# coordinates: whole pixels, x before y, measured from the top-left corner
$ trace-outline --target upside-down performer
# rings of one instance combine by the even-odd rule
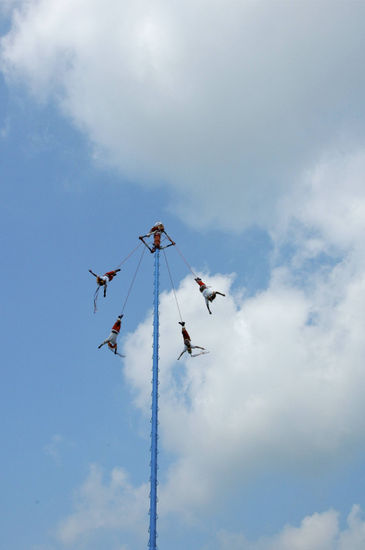
[[[209,287],[198,277],[195,280],[199,286],[199,289],[203,296],[204,296],[207,308],[210,314],[212,313],[209,306],[209,302],[213,302],[217,295],[225,296],[226,295],[222,293],[217,291],[214,291]]]
[[[96,274],[90,269],[89,270],[90,273],[95,277],[96,277],[97,287],[94,296],[94,312],[96,312],[96,304],[99,291],[101,287],[104,287],[104,292],[103,294],[105,298],[106,296],[107,286],[110,281],[115,277],[120,270],[119,267],[118,269],[107,272],[104,275],[100,276]]]
[[[109,349],[114,352],[115,355],[119,355],[121,357],[126,357],[118,352],[117,349],[117,338],[120,331],[121,325],[121,320],[123,316],[123,314],[122,314],[118,316],[118,317],[111,330],[111,332],[107,339],[104,340],[98,347],[99,350],[103,345],[107,344]]]
[[[163,224],[160,221],[155,223],[155,224],[150,230],[148,234],[138,237],[147,247],[150,251],[152,253],[156,251],[156,249],[162,249],[171,246],[175,245],[175,243],[166,232]],[[163,233],[171,243],[166,246],[161,247],[161,237]],[[152,248],[146,243],[144,239],[153,236],[153,246]]]
[[[191,357],[196,357],[203,354],[208,353],[209,353],[205,348],[198,346],[194,346],[191,344],[191,340],[190,336],[185,327],[185,322],[182,321],[178,323],[182,326],[182,333],[184,344],[184,349],[178,358],[178,361],[186,351],[187,352],[188,352]],[[192,349],[197,349],[204,350],[199,353],[195,354],[192,354]]]

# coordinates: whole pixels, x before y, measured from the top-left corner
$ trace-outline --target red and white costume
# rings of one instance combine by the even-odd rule
[[[187,352],[189,353],[191,357],[195,357],[202,354],[203,353],[207,353],[204,347],[196,346],[191,345],[191,339],[189,334],[185,327],[185,323],[181,322],[182,326],[182,334],[184,342],[184,349],[178,358],[178,361],[186,351]],[[192,355],[192,349],[199,349],[203,350],[202,352],[194,355]]]
[[[118,269],[107,272],[102,276],[95,274],[90,268],[89,271],[94,277],[96,277],[97,286],[96,290],[94,294],[94,313],[96,312],[97,308],[96,306],[97,302],[98,294],[101,287],[104,287],[104,297],[106,297],[107,284],[115,277],[120,270],[118,267]]]
[[[100,349],[103,345],[107,344],[109,349],[113,351],[116,354],[121,355],[117,353],[117,338],[120,331],[121,325],[121,317],[123,316],[119,316],[117,320],[114,324],[111,330],[111,332],[107,339],[101,344],[97,347]]]
[[[109,272],[107,272],[102,276],[97,276],[97,283],[102,286],[104,285],[106,286],[108,282],[112,281],[112,279],[116,276],[118,271],[120,271],[119,268],[118,270],[114,270]]]
[[[217,293],[218,294],[222,296],[226,295],[220,292],[216,291],[215,291],[209,287],[198,277],[195,280],[199,286],[199,289],[203,296],[205,300],[206,305],[209,312],[211,314],[210,308],[209,306],[209,302],[213,302],[213,301],[216,297]]]

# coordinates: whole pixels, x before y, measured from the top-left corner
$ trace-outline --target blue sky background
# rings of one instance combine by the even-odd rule
[[[128,261],[125,269],[109,288],[106,304],[100,299],[98,314],[93,316],[92,299],[95,286],[87,268],[103,272],[117,265],[136,246],[138,235],[148,230],[152,220],[162,218],[189,262],[195,266],[207,266],[214,271],[221,269],[222,261],[226,272],[236,271],[235,256],[245,256],[245,270],[238,274],[237,281],[251,293],[264,286],[268,277],[270,238],[259,230],[251,229],[238,239],[217,230],[196,233],[167,210],[166,192],[141,190],[112,171],[95,167],[90,159],[90,145],[50,106],[38,105],[19,87],[8,88],[2,79],[1,87],[2,123],[8,130],[1,143],[2,227],[4,274],[9,269],[12,277],[4,277],[3,313],[2,318],[4,381],[1,400],[4,448],[2,463],[4,495],[2,510],[4,539],[7,547],[23,548],[28,544],[48,544],[48,532],[68,510],[73,489],[86,474],[89,463],[97,462],[107,469],[122,463],[138,483],[149,478],[149,423],[141,420],[131,405],[129,392],[122,380],[119,362],[110,355],[96,351],[97,345],[103,340],[121,309],[139,257],[139,251]],[[152,303],[152,259],[146,254],[126,309],[125,328],[132,331]],[[175,281],[186,275],[187,269],[177,252],[169,253],[169,261]],[[61,435],[59,458],[51,458],[46,449],[54,435]],[[162,257],[162,288],[170,288]],[[20,517],[24,528],[19,532],[17,527]]]
[[[14,43],[2,42],[2,74],[0,78],[0,150],[2,274],[1,325],[2,342],[1,429],[1,548],[16,550],[110,549],[131,550],[147,546],[148,499],[137,500],[138,513],[118,523],[104,519],[100,528],[89,527],[115,509],[128,516],[128,492],[118,485],[110,497],[110,472],[121,467],[129,475],[131,500],[149,476],[149,419],[143,402],[145,357],[149,357],[148,317],[152,304],[152,255],[146,254],[125,312],[121,341],[126,340],[126,362],[96,347],[108,334],[124,300],[139,256],[136,252],[109,287],[107,300],[99,299],[99,311],[93,315],[92,300],[95,284],[87,269],[102,273],[118,265],[155,221],[161,219],[192,266],[215,284],[228,284],[229,274],[234,274],[229,301],[215,301],[211,320],[192,280],[183,284],[189,272],[174,249],[167,251],[183,312],[189,311],[196,343],[208,341],[211,356],[176,364],[181,348],[177,313],[172,295],[166,296],[162,311],[177,338],[166,339],[170,327],[161,329],[161,356],[166,345],[166,386],[161,391],[170,407],[176,388],[186,388],[187,407],[180,410],[199,425],[204,416],[193,388],[200,375],[205,396],[230,433],[236,398],[210,392],[208,382],[224,371],[233,384],[234,369],[243,367],[236,384],[244,402],[250,403],[249,388],[262,385],[262,402],[267,409],[267,428],[258,427],[257,446],[248,426],[231,439],[212,425],[213,448],[190,438],[188,423],[177,437],[187,441],[184,449],[174,439],[175,423],[162,414],[160,468],[162,502],[177,501],[169,510],[161,508],[158,548],[232,550],[300,549],[304,540],[306,550],[357,550],[365,546],[365,528],[361,509],[365,509],[362,383],[364,348],[361,344],[364,324],[359,313],[363,299],[363,141],[356,116],[362,121],[363,70],[355,62],[362,41],[356,31],[365,11],[354,4],[340,26],[345,4],[335,3],[328,44],[341,33],[354,36],[346,64],[336,66],[345,79],[352,64],[351,97],[360,99],[351,107],[344,89],[324,107],[313,99],[337,84],[329,76],[322,89],[314,78],[306,93],[291,90],[293,101],[271,114],[268,106],[266,123],[275,127],[285,109],[285,139],[269,128],[262,143],[232,116],[230,101],[208,97],[201,103],[198,60],[190,89],[181,77],[197,105],[186,107],[179,94],[166,107],[171,120],[170,131],[145,107],[156,101],[156,115],[165,104],[148,82],[132,109],[134,93],[121,97],[114,112],[105,95],[105,128],[101,127],[103,93],[81,113],[89,98],[75,91],[82,78],[92,89],[93,79],[81,62],[73,65],[72,83],[59,82],[54,92],[46,61],[32,50],[32,39],[52,51],[52,29],[43,35],[33,23],[49,10],[44,2],[31,1],[26,15],[16,23],[14,12],[23,2],[4,2],[0,22],[1,35],[13,32]],[[197,463],[200,455],[211,477],[201,502],[182,498],[169,476],[186,459]],[[206,32],[192,28],[193,59],[202,59],[217,48],[214,19],[220,12],[216,5]],[[302,384],[306,363],[301,354],[316,345],[316,374],[327,381],[323,395]],[[161,1],[156,9],[168,27],[189,26],[191,7],[170,9]],[[231,44],[223,30],[222,59],[236,59],[244,45],[236,35]],[[217,125],[229,144],[217,160],[222,144],[206,121],[217,103],[220,107]],[[299,405],[276,417],[277,405],[269,404],[273,387],[281,403],[300,397]],[[293,118],[304,132],[285,163]],[[278,3],[277,24],[286,30],[285,11],[296,18],[285,3]],[[287,52],[279,48],[275,60],[283,82]],[[135,119],[136,129],[129,144],[117,140]],[[265,75],[267,49],[252,52]],[[67,541],[60,531],[71,516],[75,533]],[[308,12],[297,17],[310,26],[317,3],[309,3]],[[257,8],[260,25],[271,13],[270,2]],[[97,18],[98,9],[76,2],[87,18]],[[179,61],[191,46],[181,38],[175,53]],[[267,334],[256,328],[256,315],[268,320]],[[145,8],[142,2],[136,15],[125,2],[126,18],[138,18]],[[280,426],[270,442],[270,418],[278,419]],[[247,352],[221,336],[226,328]],[[83,488],[89,479],[101,509]],[[162,289],[171,290],[162,259]],[[346,520],[355,504],[361,507],[352,524]],[[24,35],[31,37],[27,48],[15,49]],[[96,73],[101,60],[93,59],[91,43],[89,60]],[[195,136],[188,125],[195,115],[199,121]],[[295,54],[298,39],[284,33]],[[307,336],[309,314],[315,319],[312,336]],[[317,16],[326,14],[328,3],[319,2]],[[140,137],[141,148],[132,160],[131,150]],[[354,303],[346,301],[353,288],[359,288]],[[232,5],[226,28],[232,25],[236,8]],[[165,165],[163,152],[170,139],[172,144]],[[323,420],[318,410],[328,419],[328,427],[316,430]],[[214,63],[206,67],[207,80],[212,79]],[[306,69],[314,60],[311,54],[302,61]],[[271,100],[268,87],[256,93]],[[239,152],[246,144],[249,150],[243,161]],[[102,472],[100,484],[89,472]],[[101,87],[112,88],[113,82],[101,81]],[[270,141],[275,152],[265,156]],[[66,6],[62,17],[73,19]],[[308,113],[321,129],[309,124]],[[278,170],[268,183],[267,173]],[[192,481],[184,469],[187,487]],[[201,24],[200,3],[196,26]],[[155,158],[150,151],[159,143]],[[226,84],[235,89],[234,78]],[[303,321],[296,320],[303,308]]]

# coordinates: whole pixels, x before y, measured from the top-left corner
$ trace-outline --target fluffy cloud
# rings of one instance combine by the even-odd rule
[[[337,143],[348,147],[363,137],[364,95],[365,90],[361,60],[365,45],[363,29],[365,4],[326,0],[292,4],[287,2],[207,2],[203,0],[185,3],[109,1],[107,8],[95,0],[30,0],[14,12],[11,30],[2,42],[2,66],[6,75],[26,81],[38,98],[56,98],[64,111],[95,145],[97,156],[117,165],[126,177],[148,185],[165,183],[175,191],[174,208],[193,224],[217,223],[228,228],[240,229],[253,222],[266,225],[277,199],[297,180],[297,173]]]
[[[321,253],[338,254],[342,255],[352,249],[361,247],[365,228],[365,196],[364,189],[365,155],[364,149],[360,149],[352,154],[328,154],[313,169],[308,171],[296,187],[282,200],[279,208],[281,215],[281,222],[271,228],[274,241],[280,243],[290,241],[300,255],[301,260],[314,258]],[[360,260],[363,255],[358,255]]]
[[[232,534],[225,532],[218,533],[218,546],[219,550],[363,550],[365,542],[365,522],[361,516],[361,511],[359,507],[354,505],[347,519],[347,528],[341,531],[340,528],[338,514],[332,510],[319,514],[314,514],[303,519],[299,527],[285,526],[283,530],[278,534],[272,537],[266,537],[254,542],[250,542],[241,534]]]
[[[278,248],[294,243],[295,254],[286,254],[273,269],[268,289],[246,298],[244,290],[229,291],[235,276],[201,274],[211,285],[227,294],[226,298],[218,297],[212,306],[213,315],[209,316],[197,287],[190,276],[181,282],[177,296],[194,343],[208,348],[211,354],[194,359],[185,358],[175,363],[182,345],[175,302],[171,293],[164,293],[161,298],[161,445],[176,457],[161,487],[160,507],[162,512],[194,510],[207,505],[213,497],[263,471],[286,468],[299,472],[315,470],[362,445],[365,430],[363,397],[365,345],[363,335],[365,331],[365,270],[362,242],[364,227],[365,193],[361,185],[364,155],[357,155],[343,163],[337,160],[319,167],[305,182],[306,201],[299,202],[297,190],[291,198],[293,205],[285,224],[276,234]],[[125,341],[126,362],[125,377],[134,390],[135,404],[148,414],[150,399],[151,315]],[[336,193],[328,192],[333,185]]]
[[[74,513],[64,520],[58,529],[57,536],[62,543],[68,546],[76,542],[79,549],[79,541],[93,535],[98,531],[115,529],[137,533],[144,533],[147,514],[148,510],[147,505],[148,489],[146,484],[139,487],[133,487],[129,481],[126,472],[120,468],[114,468],[111,473],[109,481],[105,482],[103,478],[103,471],[96,465],[91,465],[88,477],[82,486],[77,490],[74,500]]]
[[[146,530],[146,515],[147,487],[143,486],[139,488],[133,487],[127,480],[125,472],[121,469],[116,468],[111,472],[109,482],[104,480],[103,472],[97,465],[93,465],[85,482],[77,491],[74,499],[75,511],[59,527],[57,537],[63,548],[81,548],[86,541],[87,547],[98,547],[97,533],[101,531],[114,530],[125,533],[130,532],[134,533],[134,544],[140,545],[139,539]],[[349,515],[344,529],[340,528],[339,514],[333,510],[314,514],[303,519],[298,527],[287,524],[279,533],[254,540],[248,540],[243,533],[230,533],[224,530],[218,531],[215,537],[208,545],[214,550],[363,550],[365,539],[365,522],[359,505],[354,505]],[[116,543],[113,547],[123,550],[128,550],[129,546]],[[105,542],[105,537],[100,539]]]
[[[363,401],[365,344],[365,269],[362,242],[364,231],[365,192],[362,182],[365,155],[360,153],[348,158],[335,158],[320,164],[284,202],[282,223],[272,234],[277,246],[277,254],[268,287],[253,296],[246,296],[244,289],[234,286],[235,275],[200,273],[202,279],[227,296],[216,298],[209,316],[197,286],[189,274],[177,287],[177,297],[193,343],[209,348],[210,354],[196,358],[184,357],[177,363],[177,358],[183,347],[175,301],[171,291],[161,294],[160,387],[160,444],[171,459],[167,472],[161,475],[159,489],[159,511],[162,522],[175,513],[188,519],[202,517],[218,499],[223,502],[227,493],[264,472],[294,472],[300,476],[318,472],[363,446],[365,431],[365,409]],[[330,511],[304,518],[299,527],[287,526],[273,538],[248,542],[243,535],[221,534],[220,549],[249,550],[360,550],[364,543],[364,524],[358,508],[354,507],[348,519],[348,527],[341,532],[336,512]],[[119,527],[126,493],[139,511],[147,507],[147,487],[134,489],[125,480],[124,474],[106,488],[97,469],[90,477],[92,490],[82,489],[76,511],[62,526],[62,541],[74,540],[96,528]],[[150,312],[141,324],[123,340],[126,357],[124,374],[133,394],[134,404],[146,415],[150,415],[152,318]],[[104,512],[114,507],[115,499],[118,514]]]
[[[1,4],[0,5],[0,14],[2,14],[6,15],[10,14],[15,7],[19,7],[23,2],[23,0],[2,0]]]
[[[198,291],[192,288],[191,280],[185,279],[177,292],[193,342],[208,348],[211,354],[194,359],[186,358],[182,364],[175,361],[182,344],[172,295],[164,294],[161,299],[161,375],[160,394],[161,444],[176,456],[160,492],[160,512],[185,511],[206,506],[212,497],[256,474],[274,468],[291,468],[299,471],[315,469],[337,458],[355,443],[360,445],[364,435],[364,408],[362,392],[364,381],[363,361],[365,352],[363,311],[365,298],[365,275],[350,281],[338,303],[334,304],[328,287],[336,285],[329,276],[316,284],[314,294],[304,292],[290,285],[289,273],[282,269],[274,273],[270,287],[255,297],[245,300],[233,294],[213,303],[214,313],[210,319]],[[150,394],[151,321],[149,317],[125,343],[127,358],[125,376],[136,392],[136,403],[148,413]],[[213,286],[228,292],[230,279],[205,275]],[[330,295],[329,302],[319,304],[313,299],[322,289]],[[335,267],[340,279],[347,279],[345,264]],[[315,321],[311,320],[315,310]]]

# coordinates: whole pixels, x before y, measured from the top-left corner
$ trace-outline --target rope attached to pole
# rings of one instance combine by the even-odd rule
[[[164,249],[163,252],[166,264],[170,279],[176,303],[180,318],[180,322],[181,321],[183,320],[178,302],[175,288],[167,259],[167,257]]]
[[[131,283],[125,300],[123,306],[121,313],[122,314],[123,314],[133,286],[138,272],[140,266],[146,249],[144,247],[141,255]]]
[[[134,253],[141,245],[143,243],[139,243],[120,263],[117,267],[120,268]]]

